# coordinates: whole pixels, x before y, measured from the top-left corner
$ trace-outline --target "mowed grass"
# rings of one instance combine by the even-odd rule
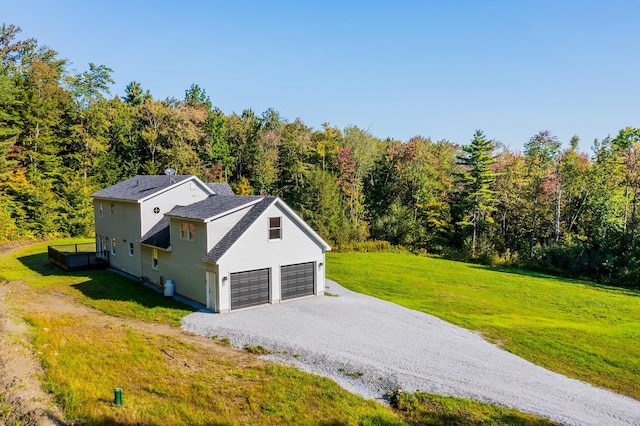
[[[352,290],[388,300],[415,310],[425,312],[466,328],[479,331],[489,340],[509,351],[549,369],[640,400],[640,293],[636,291],[602,287],[590,283],[553,277],[517,270],[502,271],[480,266],[407,254],[389,253],[328,253],[327,258],[327,276]]]
[[[12,255],[0,257],[0,280],[13,281],[23,281],[35,288],[59,291],[75,298],[80,302],[114,316],[132,318],[149,322],[161,322],[180,327],[182,317],[194,311],[195,309],[166,297],[142,285],[133,285],[130,279],[106,270],[82,271],[67,273],[53,266],[48,263],[47,245],[85,243],[90,240],[78,239],[56,241],[32,245],[20,250]]]
[[[460,399],[420,393],[403,396],[400,410],[394,410],[348,392],[332,381],[291,368],[264,362],[247,352],[226,348],[222,343],[210,341],[208,350],[168,335],[148,333],[114,321],[101,321],[72,314],[21,310],[19,305],[21,294],[13,299],[14,306],[32,326],[33,345],[45,368],[44,386],[57,398],[68,420],[78,420],[84,424],[194,424],[251,424],[376,425],[431,424],[466,425],[481,424],[550,425],[551,421],[501,407]],[[46,244],[36,244],[0,258],[0,281],[24,281],[40,293],[59,292],[114,316],[176,326],[191,309],[123,277],[106,271],[98,271],[68,274],[47,265]],[[114,405],[114,390],[117,386],[123,389],[123,406]],[[2,418],[2,407],[0,403],[0,422]]]

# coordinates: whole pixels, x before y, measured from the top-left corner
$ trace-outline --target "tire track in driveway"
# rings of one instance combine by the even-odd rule
[[[273,351],[267,358],[331,378],[350,391],[369,398],[380,399],[388,391],[398,386],[407,391],[420,391],[467,398],[498,404],[543,416],[560,423],[571,425],[640,425],[640,401],[635,400],[544,369],[487,342],[479,334],[451,324],[431,315],[408,309],[392,303],[350,291],[327,279],[327,290],[339,297],[313,297],[221,315],[207,312],[192,313],[183,319],[183,329],[206,336],[228,337],[235,346],[260,345]]]

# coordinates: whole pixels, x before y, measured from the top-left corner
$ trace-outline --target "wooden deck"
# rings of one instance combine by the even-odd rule
[[[109,252],[96,252],[93,244],[73,244],[71,245],[64,245],[48,246],[48,258],[50,263],[68,272],[72,271],[98,269],[106,269],[109,265]]]

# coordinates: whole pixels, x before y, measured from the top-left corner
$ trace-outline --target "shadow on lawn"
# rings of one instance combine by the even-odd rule
[[[489,271],[506,273],[535,278],[549,279],[553,279],[564,283],[571,284],[585,285],[593,288],[607,290],[612,290],[624,293],[631,296],[640,297],[640,289],[636,288],[620,287],[602,284],[581,279],[569,278],[561,276],[552,275],[548,273],[527,270],[514,268],[509,268],[495,267],[483,265],[471,265],[471,268],[480,269]]]
[[[42,276],[50,276],[61,275],[59,276],[69,275],[82,276],[82,273],[75,273],[69,274],[49,263],[47,252],[30,255],[17,258],[23,265]]]
[[[111,271],[105,270],[98,270],[67,272],[49,263],[47,253],[39,253],[17,258],[21,263],[37,274],[48,277],[59,276],[63,282],[65,277],[78,277],[87,278],[83,282],[69,286],[79,291],[85,296],[93,300],[108,300],[130,302],[135,303],[146,308],[162,308],[179,309],[195,313],[195,308],[179,302],[156,291],[142,284],[139,280],[131,279]]]

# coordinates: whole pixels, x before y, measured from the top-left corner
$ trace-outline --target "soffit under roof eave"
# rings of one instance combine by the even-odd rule
[[[172,245],[169,245],[169,247],[165,248],[151,244],[141,242],[140,245],[152,248],[161,250],[167,252],[172,252]]]
[[[186,220],[190,221],[206,223],[207,222],[203,219],[199,218],[187,217],[173,214],[165,213],[164,216],[170,219],[175,219]]]
[[[115,201],[119,202],[134,203],[140,204],[140,201],[138,200],[124,199],[111,197],[91,196],[96,200]]]

